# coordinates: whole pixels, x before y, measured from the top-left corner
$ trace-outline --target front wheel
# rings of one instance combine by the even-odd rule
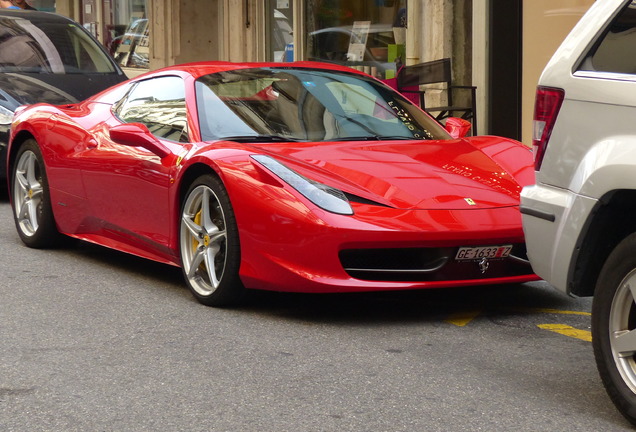
[[[608,394],[618,409],[628,421],[636,426],[636,259],[636,233],[624,238],[610,254],[603,267],[596,285],[592,311],[592,330],[594,353],[600,375]]]
[[[240,245],[237,225],[227,191],[216,177],[204,174],[194,181],[186,194],[181,213],[180,240],[180,250],[183,272],[188,286],[199,302],[209,306],[225,306],[237,303],[243,296],[245,290],[239,278],[240,256]]]
[[[43,158],[37,142],[30,138],[22,144],[17,153],[11,179],[12,204],[15,223],[20,239],[28,246],[34,248],[44,248],[58,245],[62,238],[57,229],[52,210],[48,181],[46,174]]]

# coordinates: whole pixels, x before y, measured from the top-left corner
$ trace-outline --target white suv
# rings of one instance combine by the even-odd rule
[[[636,251],[636,0],[604,0],[595,2],[559,48],[541,76],[536,96],[534,130],[536,185],[525,187],[520,200],[529,258],[537,274],[564,292],[579,296],[594,296],[592,311],[592,329],[594,352],[600,375],[609,395],[624,416],[636,426]]]

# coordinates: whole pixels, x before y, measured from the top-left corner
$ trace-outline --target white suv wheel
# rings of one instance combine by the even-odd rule
[[[599,276],[594,297],[592,316],[593,346],[599,372],[608,393],[622,414],[632,423],[636,425],[636,253],[636,234],[631,234],[618,245],[607,259]]]

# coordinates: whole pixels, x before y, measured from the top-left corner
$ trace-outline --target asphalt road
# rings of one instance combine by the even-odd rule
[[[543,283],[418,292],[323,296],[270,294],[256,295],[243,308],[215,309],[197,304],[184,285],[179,269],[152,263],[87,244],[46,251],[28,249],[21,244],[14,227],[7,198],[0,198],[0,431],[257,431],[261,432],[306,431],[611,431],[632,430],[608,400],[596,371],[589,337],[590,299],[568,299]]]

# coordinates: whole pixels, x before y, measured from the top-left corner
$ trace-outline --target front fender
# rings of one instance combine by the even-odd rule
[[[500,166],[509,174],[514,177],[518,184],[523,187],[535,183],[535,177],[533,155],[531,149],[522,143],[508,138],[493,136],[478,136],[478,137],[463,138],[470,142],[473,146],[496,162]]]

